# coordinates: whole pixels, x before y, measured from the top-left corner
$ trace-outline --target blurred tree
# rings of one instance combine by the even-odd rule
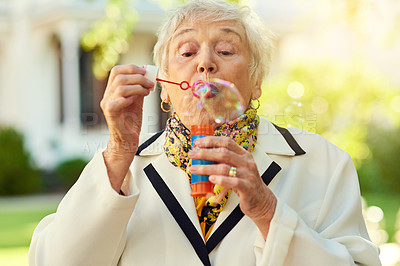
[[[399,171],[400,161],[400,138],[398,137],[400,134],[400,128],[384,129],[377,127],[372,127],[367,137],[367,142],[372,152],[373,156],[362,165],[359,170],[359,174],[363,181],[360,183],[362,192],[391,192],[400,193]]]
[[[25,148],[23,135],[14,129],[9,127],[0,127],[0,195],[7,195],[24,194],[36,192],[40,189],[42,184],[39,172],[32,162],[31,157],[27,149]]]
[[[389,83],[386,79],[379,77],[377,73],[367,69],[360,64],[345,65],[337,62],[322,62],[316,63],[308,62],[303,64],[299,64],[284,71],[264,85],[261,100],[260,114],[277,124],[283,126],[300,128],[321,134],[340,147],[350,153],[357,167],[372,156],[371,150],[366,142],[368,134],[374,133],[369,131],[372,125],[382,128],[392,129],[400,127],[400,110],[395,104],[400,98],[400,89]]]
[[[105,17],[99,20],[94,22],[92,28],[83,35],[81,42],[82,48],[86,51],[93,51],[93,57],[94,61],[93,68],[93,72],[96,78],[100,80],[106,78],[111,68],[118,63],[121,54],[128,51],[129,46],[129,42],[132,36],[132,30],[133,30],[138,18],[138,13],[130,6],[133,1],[127,0],[108,0],[105,9]]]
[[[60,180],[61,180],[64,187],[64,189],[68,190],[78,179],[83,170],[87,164],[89,162],[85,159],[81,158],[70,158],[59,163],[56,168],[55,170],[56,174]]]

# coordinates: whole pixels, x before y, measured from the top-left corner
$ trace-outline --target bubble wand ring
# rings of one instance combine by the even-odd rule
[[[190,88],[191,88],[191,87],[187,81],[183,81],[180,83],[170,81],[158,78],[156,78],[157,81],[164,82],[180,86],[180,87],[182,90],[186,90]]]

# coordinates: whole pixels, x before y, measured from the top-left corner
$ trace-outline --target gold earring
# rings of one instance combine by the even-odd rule
[[[258,101],[257,102],[257,106],[255,107],[254,108],[253,104],[252,102],[252,107],[254,110],[258,110],[260,106],[260,100],[258,98],[254,100]]]
[[[167,113],[171,111],[172,107],[173,106],[169,103],[171,102],[167,102],[164,100],[162,100],[161,104],[161,108],[163,111]],[[165,109],[164,107],[164,104],[169,104],[169,109]]]

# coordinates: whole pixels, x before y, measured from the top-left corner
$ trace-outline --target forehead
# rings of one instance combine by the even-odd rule
[[[206,33],[210,33],[210,35],[215,34],[219,36],[230,36],[233,38],[237,38],[239,41],[244,43],[246,40],[246,36],[244,28],[241,24],[235,21],[226,21],[208,22],[210,23],[199,21],[199,20],[194,22],[184,21],[175,31],[172,37],[172,41],[194,35]]]

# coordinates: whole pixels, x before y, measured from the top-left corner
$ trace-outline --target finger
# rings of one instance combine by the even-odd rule
[[[201,148],[199,149],[195,149],[188,152],[189,158],[199,160],[207,160],[225,164],[237,167],[244,166],[249,162],[249,154],[247,154],[245,150],[243,154],[239,154],[225,148]]]
[[[110,72],[109,79],[109,81],[111,81],[115,79],[115,77],[121,74],[136,74],[145,75],[146,72],[144,68],[131,64],[126,64],[124,65],[117,65],[112,68]]]
[[[228,177],[231,166],[226,164],[213,164],[209,165],[192,165],[190,168],[190,170],[192,174],[206,175],[224,175]],[[238,176],[239,169],[237,169],[237,173],[236,175]]]
[[[116,92],[117,92],[118,96],[125,96],[131,94],[128,92],[129,93],[123,92],[122,93],[118,90],[122,90],[129,89],[125,87],[128,86],[140,86],[148,90],[152,89],[154,87],[154,83],[148,80],[148,79],[141,75],[118,75],[112,83],[107,86],[104,96],[104,98],[113,97],[112,95]],[[143,92],[139,94],[145,95],[147,94],[143,93]]]
[[[194,143],[194,147],[203,148],[225,148],[239,154],[243,154],[246,152],[245,149],[238,144],[230,138],[229,137],[215,136],[207,136],[202,138],[196,139]]]
[[[222,175],[210,175],[209,178],[210,182],[229,188],[239,191],[245,190],[246,184],[248,181],[244,179],[233,177],[229,177]]]
[[[126,97],[128,98],[122,97],[118,97],[117,99],[104,103],[101,104],[102,108],[105,113],[114,113],[118,112],[127,107],[133,103],[135,99],[135,97]]]
[[[145,96],[149,94],[150,93],[150,89],[142,87],[143,86],[137,85],[127,85],[123,86],[120,86],[115,90],[115,94],[121,97],[125,97],[126,98],[132,96],[138,95]]]
[[[140,85],[147,88],[151,88],[155,86],[154,82],[153,82],[146,78],[142,75],[138,74],[118,74],[114,79],[112,83],[112,87],[122,86],[129,85]]]

